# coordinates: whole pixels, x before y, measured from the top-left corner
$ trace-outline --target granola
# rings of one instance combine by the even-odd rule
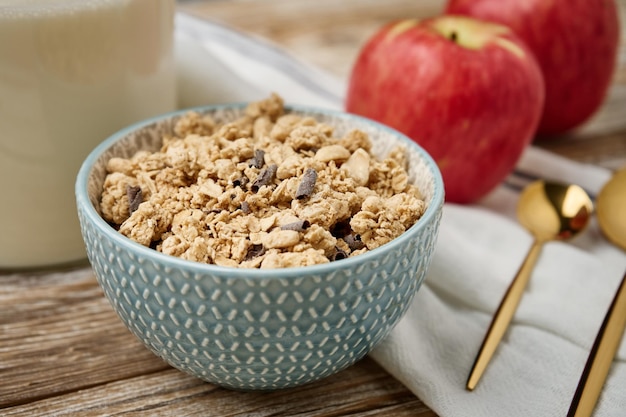
[[[272,95],[268,99],[250,104],[242,117],[231,123],[218,124],[211,117],[190,112],[178,120],[172,136],[164,137],[161,149],[157,152],[140,151],[129,159],[113,158],[108,161],[100,208],[104,219],[126,236],[142,244],[167,254],[194,261],[233,267],[258,268],[278,268],[319,264],[355,256],[383,245],[402,234],[421,217],[426,207],[418,189],[409,182],[404,149],[396,148],[383,160],[371,154],[371,143],[365,132],[354,130],[340,138],[334,136],[332,127],[309,117],[286,113],[280,96]]]

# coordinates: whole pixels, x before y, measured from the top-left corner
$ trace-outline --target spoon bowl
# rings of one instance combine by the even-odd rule
[[[495,314],[469,375],[466,385],[467,390],[471,390],[475,388],[489,363],[508,327],[518,306],[544,243],[553,240],[565,240],[575,236],[585,229],[588,224],[593,211],[593,204],[587,193],[579,186],[556,183],[539,180],[528,185],[521,194],[518,202],[517,213],[519,221],[534,236],[534,241],[524,261],[506,292]]]
[[[626,168],[624,168],[614,174],[610,181],[606,183],[598,195],[597,210],[598,221],[603,232],[608,239],[617,246],[626,251]]]
[[[540,181],[536,181],[528,186],[521,195],[518,203],[517,214],[519,222],[539,241],[560,240],[570,239],[586,228],[593,211],[593,204],[587,193],[579,186]]]

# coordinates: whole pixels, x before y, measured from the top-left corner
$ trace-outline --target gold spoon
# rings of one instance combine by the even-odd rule
[[[591,416],[616,352],[620,344],[626,324],[626,272],[608,310],[594,342],[567,415],[569,417],[576,417]],[[597,199],[597,214],[600,227],[609,240],[626,251],[626,168],[617,172],[607,184],[601,190]]]
[[[517,214],[520,223],[534,235],[534,242],[516,275],[505,294],[496,312],[474,363],[466,384],[466,389],[473,390],[478,383],[496,349],[507,329],[518,306],[544,243],[553,240],[564,240],[573,237],[586,227],[593,211],[593,203],[585,191],[577,185],[567,185],[547,182],[540,180],[532,183],[524,189],[518,201]]]

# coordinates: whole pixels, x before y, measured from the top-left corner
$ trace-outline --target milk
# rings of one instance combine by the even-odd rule
[[[83,160],[94,147],[112,133],[136,121],[172,110],[176,107],[173,53],[173,0],[0,0],[0,269],[30,267],[67,263],[86,258],[75,208],[74,185],[76,174]]]

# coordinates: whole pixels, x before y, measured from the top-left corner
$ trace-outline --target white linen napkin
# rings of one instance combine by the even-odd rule
[[[531,244],[532,238],[515,220],[515,208],[521,187],[535,177],[578,183],[594,195],[611,175],[606,170],[574,162],[530,146],[522,157],[515,172],[500,186],[477,204],[464,206],[445,204],[437,247],[428,275],[407,314],[389,336],[369,355],[442,417],[473,416],[565,416],[574,393],[591,345],[626,267],[626,255],[606,242],[594,220],[587,231],[570,243],[554,242],[545,245],[527,290],[511,325],[483,378],[473,393],[465,390],[465,381],[493,314]],[[276,91],[288,102],[340,109],[346,83],[296,59],[271,43],[233,30],[219,24],[179,13],[176,19],[176,42],[181,107],[224,102],[258,100]],[[626,343],[622,343],[596,410],[597,417],[626,417]]]

